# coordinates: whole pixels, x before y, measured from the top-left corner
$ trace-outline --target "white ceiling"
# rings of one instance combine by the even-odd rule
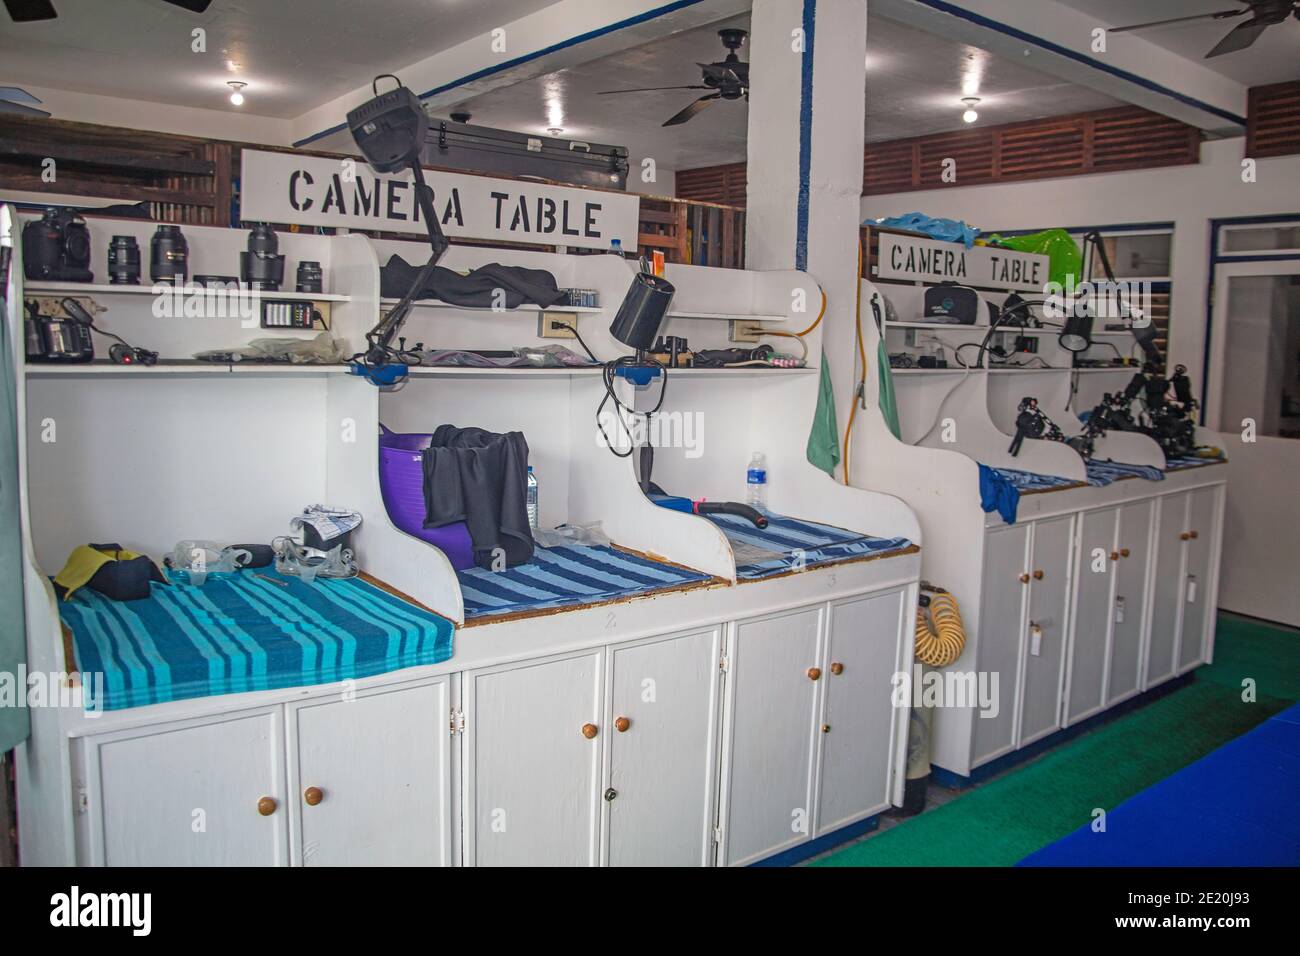
[[[701,81],[697,63],[718,61],[726,54],[715,32],[725,26],[748,27],[748,17],[741,17],[630,49],[613,56],[486,93],[458,105],[472,113],[475,124],[543,134],[553,125],[565,129],[563,136],[627,146],[633,157],[653,156],[663,168],[674,169],[741,161],[746,157],[747,106],[744,100],[717,103],[684,126],[662,128],[660,124],[702,94],[691,90],[599,96],[601,90],[696,84]],[[1003,123],[1112,107],[1120,101],[975,48],[874,16],[868,21],[867,142],[876,142],[963,128],[961,96],[980,96],[980,124]]]
[[[229,109],[227,80],[247,81],[245,113],[289,119],[360,86],[376,74],[400,68],[552,4],[555,0],[217,0],[200,16],[157,0],[54,0],[59,17],[54,21],[14,24],[0,7],[0,79],[9,84],[54,88],[184,106]],[[201,26],[207,31],[207,53],[191,52],[191,30]]]
[[[1175,24],[1138,31],[1132,35],[1199,62],[1222,75],[1248,86],[1261,85],[1300,79],[1300,22],[1293,17],[1285,23],[1270,27],[1249,49],[1207,60],[1202,57],[1235,25],[1248,17],[1228,20]],[[1123,26],[1182,16],[1244,8],[1246,4],[1228,0],[1057,0],[1066,6],[1096,16],[1100,26]],[[1128,37],[1120,34],[1109,37],[1109,43],[1125,43]]]

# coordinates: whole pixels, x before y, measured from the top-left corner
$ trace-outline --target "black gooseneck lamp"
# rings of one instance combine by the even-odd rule
[[[405,294],[366,335],[368,349],[358,357],[366,366],[377,367],[391,363],[398,355],[390,344],[406,320],[417,292],[423,288],[450,243],[441,229],[433,204],[433,192],[424,179],[420,158],[429,127],[429,120],[418,97],[395,76],[384,74],[375,78],[371,85],[376,97],[347,113],[347,123],[353,138],[368,164],[378,173],[391,173],[408,167],[412,171],[416,198],[420,213],[424,220],[432,252],[431,256]],[[397,88],[378,94],[377,84],[382,77],[397,80]]]

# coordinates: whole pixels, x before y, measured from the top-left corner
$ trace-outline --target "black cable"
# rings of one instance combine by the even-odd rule
[[[569,323],[557,322],[553,322],[553,327],[563,328],[571,331],[576,339],[594,363],[603,364],[596,357],[578,331],[576,327]]]
[[[668,371],[666,367],[655,366],[662,375],[659,399],[655,407],[648,412],[641,413],[622,402],[616,394],[614,386],[617,376],[617,369],[625,367],[646,367],[639,356],[626,355],[602,364],[602,378],[606,393],[597,407],[595,415],[597,426],[608,448],[616,457],[629,458],[637,448],[631,431],[621,414],[624,410],[633,415],[644,414],[648,429],[650,420],[661,410],[665,402],[668,380]],[[611,399],[614,403],[616,415],[628,440],[628,449],[626,453],[617,451],[601,421],[601,414]]]

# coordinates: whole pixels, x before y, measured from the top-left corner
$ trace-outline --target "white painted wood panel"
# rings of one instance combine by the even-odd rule
[[[728,682],[730,730],[723,837],[726,863],[734,865],[752,862],[807,839],[811,828],[817,706],[820,681],[809,680],[808,669],[817,666],[824,609],[821,605],[738,623],[731,643]]]
[[[1067,631],[1071,562],[1070,558],[1073,516],[1035,521],[1031,548],[1032,554],[1027,623],[1024,635],[1022,690],[1017,745],[1023,746],[1061,727],[1061,700]],[[1036,625],[1041,631],[1041,638],[1035,642],[1033,629]]]
[[[1143,642],[1150,608],[1148,577],[1151,558],[1151,528],[1155,505],[1152,500],[1129,503],[1120,508],[1117,542],[1121,555],[1116,571],[1113,624],[1108,667],[1107,704],[1111,705],[1136,693],[1140,686]]]
[[[562,657],[466,674],[465,789],[463,822],[467,865],[537,865],[560,866],[595,865],[597,860],[601,735],[611,730],[601,726],[603,649]],[[588,738],[582,732],[585,724],[596,725],[596,737]]]
[[[1215,613],[1212,575],[1212,559],[1216,539],[1219,492],[1216,488],[1196,489],[1190,494],[1188,516],[1188,533],[1194,536],[1186,544],[1186,570],[1182,594],[1183,610],[1178,653],[1178,667],[1180,671],[1204,659],[1209,618]]]
[[[1075,559],[1076,573],[1075,601],[1068,671],[1067,724],[1083,719],[1099,710],[1104,704],[1104,687],[1107,663],[1106,656],[1112,621],[1112,596],[1119,560],[1116,541],[1118,509],[1109,508],[1080,515],[1080,531]]]
[[[822,679],[825,683],[821,730],[821,772],[818,790],[817,836],[825,834],[888,807],[894,732],[907,715],[907,707],[894,707],[893,698],[900,619],[911,608],[904,608],[904,592],[892,592],[832,604],[830,611],[827,652]]]
[[[606,739],[609,760],[606,775],[606,861],[609,865],[697,866],[713,862],[712,828],[715,820],[721,630],[706,631],[612,648],[612,679]],[[626,718],[627,730],[619,731],[615,722]]]
[[[284,865],[287,861],[287,811],[285,803],[282,708],[274,707],[259,711],[235,713],[214,720],[105,736],[91,745],[88,784],[92,863],[113,866],[255,866]],[[275,801],[276,809],[269,815],[259,814],[259,801],[266,796]]]
[[[447,865],[451,864],[450,678],[444,677],[423,683],[298,705],[290,707],[290,790],[293,802],[294,862],[304,865]],[[322,797],[314,806],[306,803],[306,788],[320,789]]]
[[[1189,493],[1183,492],[1159,498],[1152,596],[1153,605],[1151,626],[1147,644],[1145,688],[1156,686],[1173,675],[1177,640],[1183,614],[1183,589],[1185,548],[1180,536],[1187,529]]]
[[[1029,524],[1020,524],[990,532],[986,537],[977,667],[981,674],[997,675],[998,685],[997,713],[991,716],[980,715],[974,719],[972,746],[974,764],[996,757],[1014,747],[1024,607],[1029,587],[1018,579],[1028,572]]]

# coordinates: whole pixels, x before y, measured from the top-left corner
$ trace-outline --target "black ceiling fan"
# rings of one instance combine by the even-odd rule
[[[58,14],[51,0],[3,0],[4,5],[13,21],[21,23],[55,19]],[[163,0],[163,1],[195,13],[204,13],[212,0]]]
[[[693,102],[662,124],[665,127],[683,124],[719,100],[735,100],[743,97],[748,98],[749,63],[739,59],[736,51],[742,47],[747,37],[747,31],[740,29],[721,29],[718,33],[723,45],[729,52],[723,61],[707,64],[698,64],[703,72],[703,85],[602,91],[599,95],[669,90],[708,90],[712,91]]]
[[[1241,8],[1173,18],[1117,28],[1108,29],[1108,33],[1120,33],[1177,23],[1205,20],[1224,20],[1249,15],[1249,19],[1236,24],[1204,57],[1210,58],[1243,50],[1251,46],[1268,27],[1283,23],[1292,15],[1300,21],[1300,0],[1240,0],[1246,7]]]

